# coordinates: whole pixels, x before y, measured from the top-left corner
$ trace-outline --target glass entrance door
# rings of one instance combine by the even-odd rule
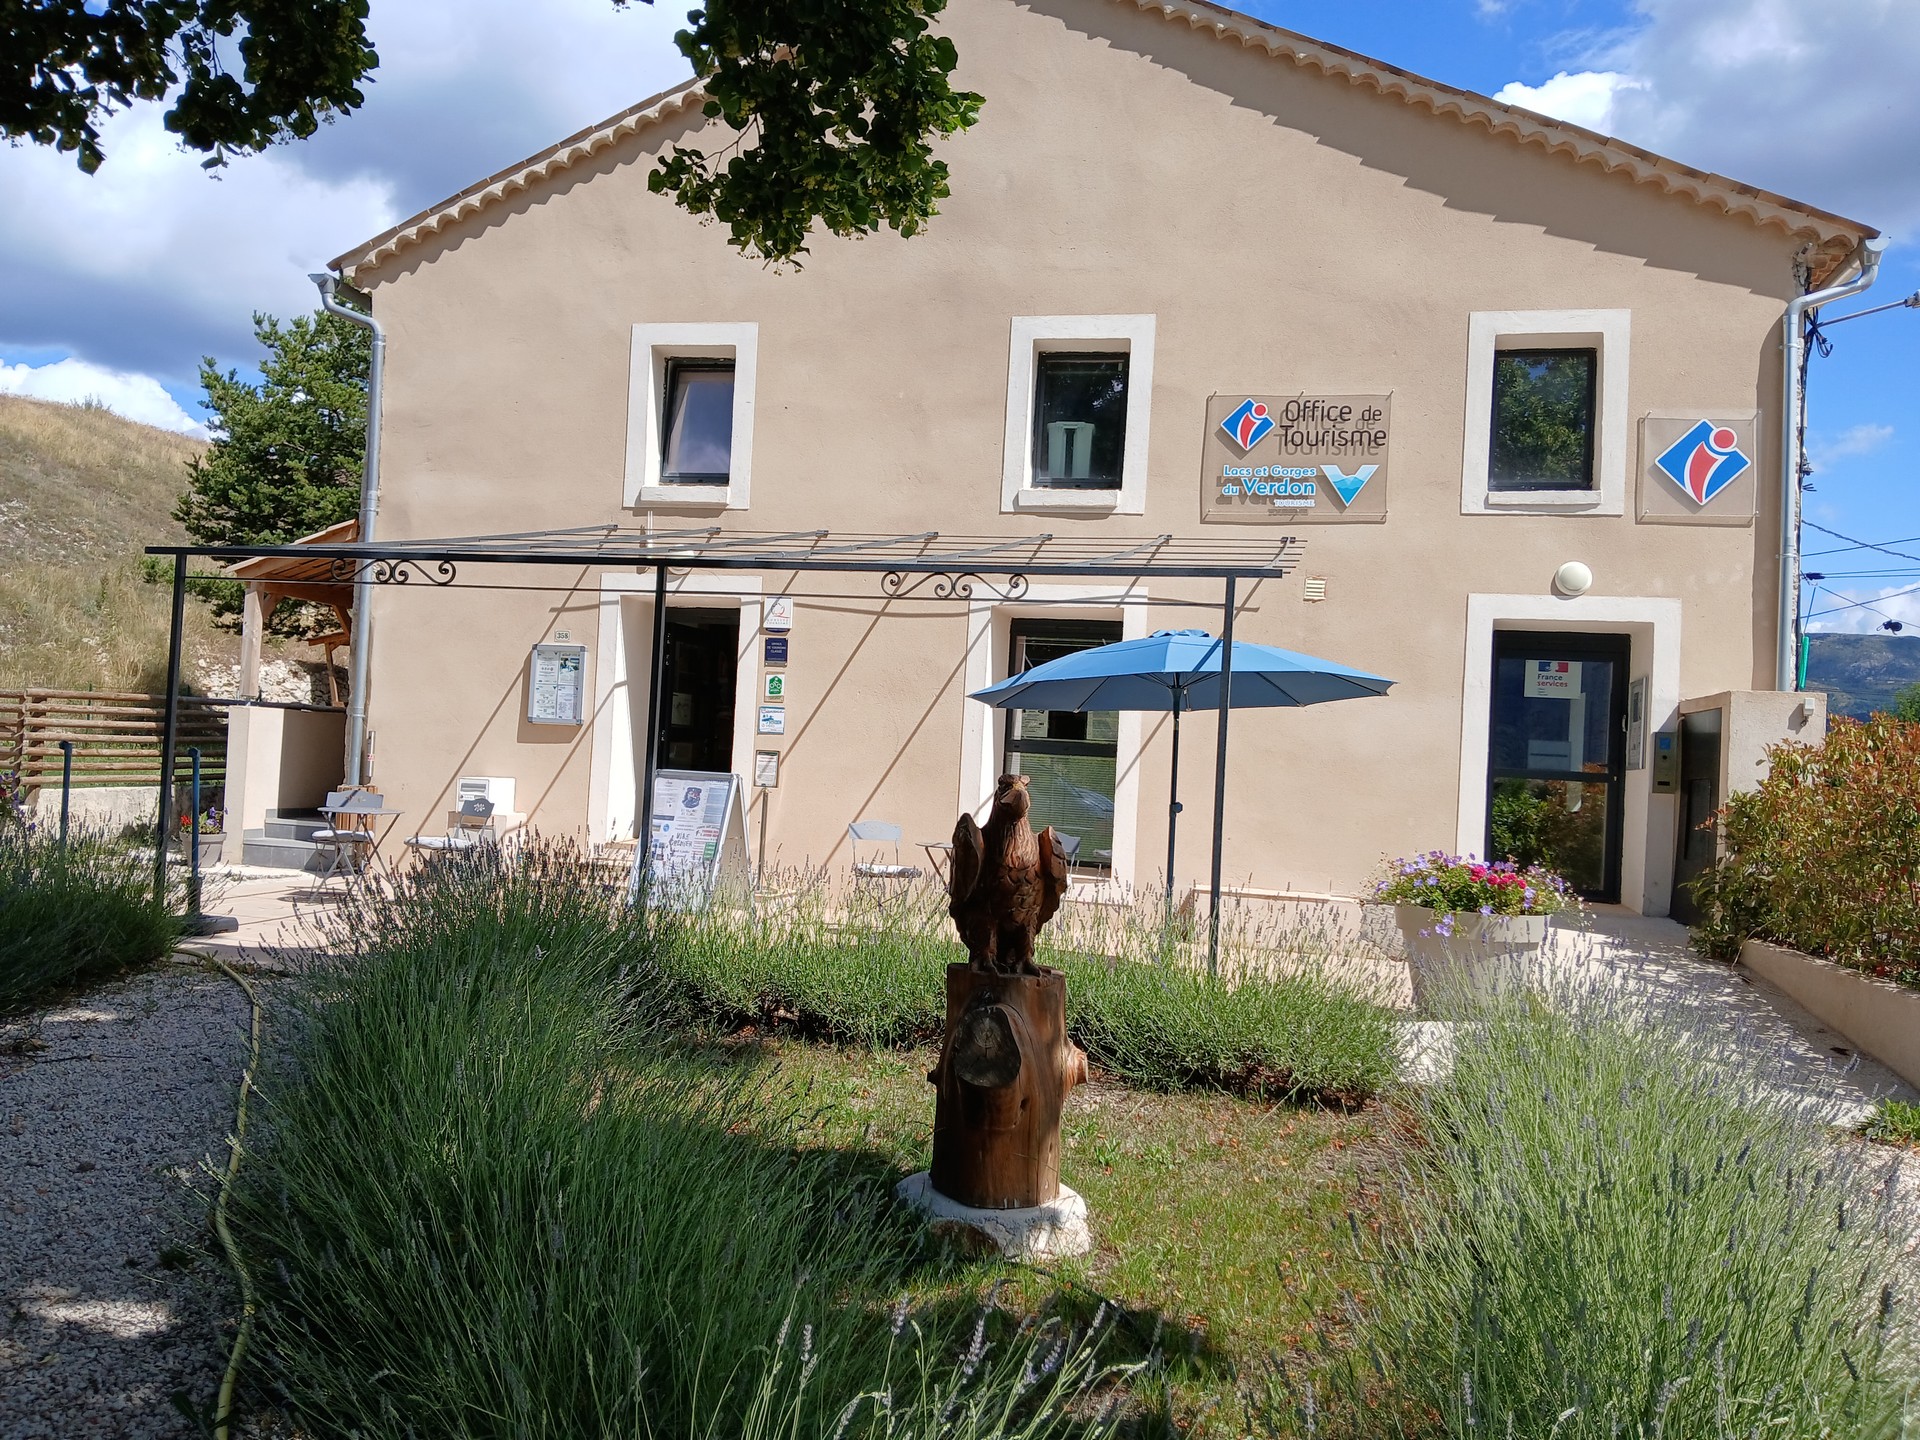
[[[1560,872],[1584,898],[1605,902],[1619,901],[1625,745],[1628,639],[1624,636],[1497,631],[1494,646],[1486,852],[1491,859],[1544,864]]]
[[[657,753],[661,767],[722,773],[733,770],[733,740],[739,637],[739,611],[670,607],[665,624],[665,681]]]

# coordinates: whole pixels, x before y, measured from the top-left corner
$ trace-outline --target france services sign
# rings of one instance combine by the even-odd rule
[[[1251,396],[1230,392],[1209,398],[1203,456],[1202,519],[1232,523],[1382,522],[1387,512],[1390,395],[1292,396]]]

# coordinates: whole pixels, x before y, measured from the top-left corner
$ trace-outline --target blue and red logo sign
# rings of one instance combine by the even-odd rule
[[[1739,449],[1735,432],[1730,428],[1703,420],[1698,422],[1663,452],[1654,462],[1655,466],[1697,504],[1704,506],[1751,465],[1750,459]]]
[[[1221,427],[1228,437],[1243,452],[1249,451],[1275,427],[1266,405],[1247,398],[1222,421]]]

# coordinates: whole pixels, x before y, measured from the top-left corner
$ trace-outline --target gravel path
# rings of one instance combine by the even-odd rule
[[[218,972],[178,959],[137,977],[102,988],[44,1014],[35,1046],[16,1025],[1,1035],[0,1116],[0,1440],[100,1435],[140,1440],[198,1434],[169,1398],[183,1390],[197,1408],[211,1406],[219,1382],[236,1306],[223,1268],[205,1252],[213,1246],[205,1205],[186,1187],[203,1179],[203,1160],[224,1160],[238,1077],[246,1056],[247,1001],[238,987]]]

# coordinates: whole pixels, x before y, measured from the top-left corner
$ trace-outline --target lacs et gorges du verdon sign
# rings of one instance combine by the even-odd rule
[[[1386,519],[1391,395],[1251,396],[1230,392],[1209,398],[1203,460],[1202,519],[1224,522],[1378,522]]]

